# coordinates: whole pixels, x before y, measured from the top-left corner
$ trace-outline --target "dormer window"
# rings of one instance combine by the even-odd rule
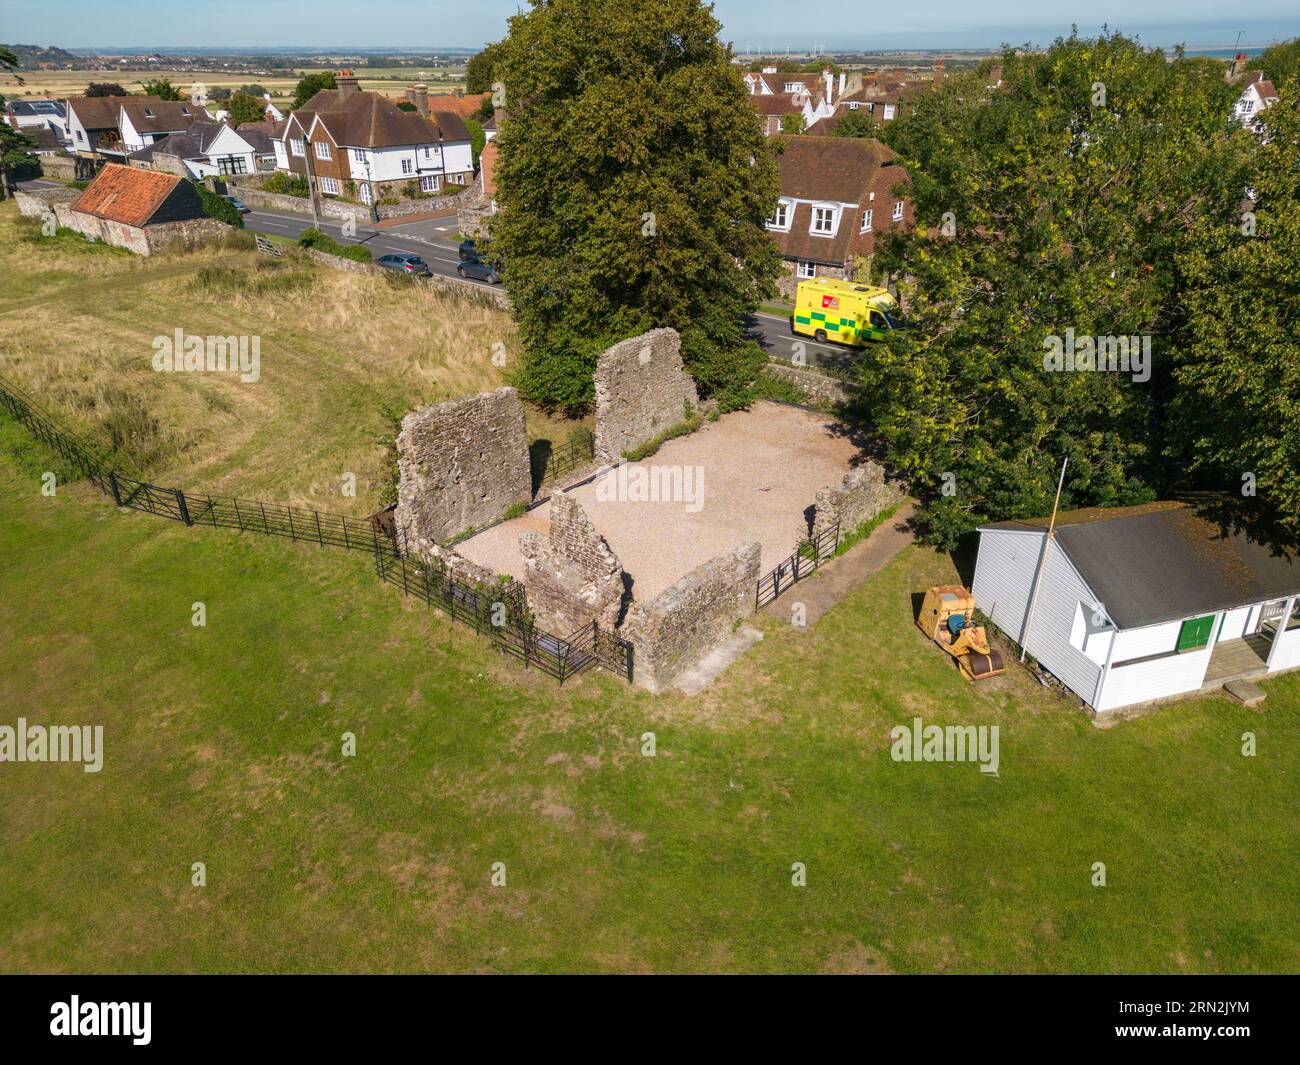
[[[873,216],[873,209],[866,209],[863,213],[860,232],[865,233],[872,230]]]
[[[789,228],[790,220],[790,205],[784,201],[778,201],[773,217],[768,222],[769,228],[785,230]]]
[[[183,115],[189,115],[190,113],[188,107],[182,105],[179,112]]]
[[[154,112],[150,109],[146,107],[143,111],[144,116],[150,118],[156,117],[155,116]]]
[[[836,212],[834,208],[828,207],[814,207],[812,214],[811,233],[818,235],[832,235],[835,228]]]

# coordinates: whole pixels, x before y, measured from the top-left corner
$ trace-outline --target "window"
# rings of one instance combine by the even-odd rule
[[[147,107],[143,109],[143,113],[145,117],[153,118],[155,115],[151,109]]]
[[[827,235],[834,232],[835,224],[835,209],[828,207],[815,207],[813,211],[811,230],[813,234]]]
[[[401,160],[402,174],[411,174],[414,168],[412,160],[404,158]]]
[[[362,203],[369,205],[372,203],[373,196],[370,183],[362,183],[360,186],[360,196]]]
[[[421,191],[426,192],[434,192],[438,191],[440,179],[438,175],[426,175],[421,177],[420,182]]]
[[[1246,100],[1243,104],[1243,110],[1246,115],[1250,114],[1254,109],[1254,102],[1250,100]]]
[[[802,260],[798,260],[796,268],[796,273],[799,278],[804,279],[811,279],[816,277],[816,267],[813,262]]]
[[[785,83],[784,91],[787,93],[794,93],[803,89],[803,82],[789,81]]]
[[[849,102],[849,110],[858,110],[859,106],[859,102]]]
[[[886,121],[892,120],[895,116],[895,105],[891,104],[884,104],[884,112],[883,119]]]
[[[293,155],[298,156],[305,156],[305,147],[303,139],[291,139],[291,150]]]
[[[338,195],[340,192],[340,184],[338,180],[332,177],[321,176],[320,181],[321,191],[326,194],[331,195]]]
[[[84,143],[85,138],[83,132],[80,130],[76,130],[76,141]]]
[[[431,159],[431,147],[427,145],[423,147],[423,151],[424,157],[427,161]]]
[[[778,201],[774,215],[769,224],[771,228],[780,229],[787,229],[789,226],[789,204],[783,201]]]
[[[228,156],[217,159],[218,172],[223,175],[234,174],[242,174],[247,173],[247,159],[243,156]]]
[[[872,230],[873,216],[873,209],[866,209],[863,214],[860,232],[868,232]]]
[[[893,221],[900,221],[903,219],[904,211],[904,205],[903,201],[897,201],[894,203],[892,217]]]
[[[188,107],[182,106],[180,109],[180,114],[188,116],[190,113]]]
[[[316,158],[320,160],[332,160],[332,155],[331,147],[328,142],[319,141],[314,144]]]
[[[365,163],[367,160],[366,151],[363,149],[355,148],[353,151],[353,157],[355,162]]]
[[[782,117],[777,117],[776,122],[776,130],[778,133],[783,132],[784,126],[784,121]]]

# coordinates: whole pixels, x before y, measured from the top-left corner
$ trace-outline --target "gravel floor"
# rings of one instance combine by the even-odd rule
[[[700,564],[754,539],[762,543],[762,569],[765,573],[790,554],[805,534],[818,488],[838,484],[862,451],[837,423],[821,415],[763,401],[750,410],[730,414],[688,436],[667,442],[651,458],[623,467],[573,491],[598,531],[605,537],[633,581],[633,596],[645,602]],[[523,564],[517,545],[521,532],[549,530],[549,502],[522,517],[491,528],[457,545],[456,550],[472,561],[522,580]],[[653,477],[663,478],[665,470],[677,478],[676,500],[641,500],[635,493]]]

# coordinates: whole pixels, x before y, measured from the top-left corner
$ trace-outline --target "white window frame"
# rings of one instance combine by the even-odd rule
[[[414,163],[412,159],[402,158],[401,161],[402,175],[408,175],[414,172]]]
[[[873,209],[868,208],[863,211],[863,214],[860,232],[864,233],[872,231],[873,225]]]
[[[365,149],[357,148],[353,148],[353,160],[360,163],[364,163],[367,161],[367,157]]]
[[[304,140],[299,138],[292,138],[290,142],[291,154],[298,157],[304,157],[306,153]]]
[[[800,279],[814,279],[816,276],[816,264],[808,260],[796,260],[796,276]]]
[[[893,208],[892,219],[897,222],[903,220],[904,212],[904,202],[900,200],[901,201],[895,201]]]
[[[422,192],[437,192],[439,189],[440,175],[422,175],[420,178],[420,188]]]
[[[373,195],[371,187],[367,181],[360,184],[360,199],[363,204],[370,205],[373,200]]]
[[[896,106],[888,103],[884,105],[883,121],[889,121],[895,118]]]
[[[334,195],[336,196],[341,194],[341,186],[337,178],[326,176],[321,176],[319,180],[320,184],[321,192],[326,195]]]
[[[332,160],[332,149],[328,142],[319,140],[314,143],[315,155],[318,160],[327,161]]]
[[[837,227],[838,212],[836,208],[828,206],[813,206],[809,232],[814,235],[823,236],[834,235]],[[819,225],[819,219],[824,211],[826,217],[824,226]]]
[[[768,223],[768,228],[775,230],[780,230],[784,231],[789,229],[792,212],[792,206],[788,201],[778,200],[774,214]]]

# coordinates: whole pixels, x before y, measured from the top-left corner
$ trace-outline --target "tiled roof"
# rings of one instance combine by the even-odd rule
[[[137,132],[144,133],[171,132],[187,129],[195,121],[209,121],[211,117],[206,110],[186,100],[176,101],[167,101],[156,98],[125,97],[116,99]]]
[[[399,109],[394,101],[377,93],[365,91],[353,91],[340,94],[338,90],[321,90],[293,114],[304,129],[310,129],[313,120],[318,116],[336,143],[346,147],[380,148],[432,143],[437,141],[440,129],[446,141],[468,140],[469,135],[462,119],[452,112],[433,110],[435,98],[430,98],[431,113],[428,117]]]
[[[811,200],[824,200],[857,204],[864,198],[881,164],[898,160],[897,153],[873,138],[854,138],[801,136],[788,138],[784,142],[784,152],[779,156],[780,187],[782,196]]]
[[[450,112],[462,118],[473,117],[481,108],[483,101],[488,97],[489,93],[459,95],[447,94],[429,95],[428,100],[428,108],[430,112],[439,111]]]
[[[175,175],[114,164],[106,164],[100,171],[74,204],[74,210],[131,226],[144,226],[183,179]]]
[[[74,96],[67,99],[68,107],[83,127],[88,130],[117,129],[119,110],[125,97],[96,97]],[[162,103],[158,97],[136,97],[137,102],[151,101]]]
[[[802,112],[802,107],[795,104],[790,95],[780,93],[771,95],[761,94],[751,94],[748,98],[750,103],[760,115],[771,117],[779,117]]]

